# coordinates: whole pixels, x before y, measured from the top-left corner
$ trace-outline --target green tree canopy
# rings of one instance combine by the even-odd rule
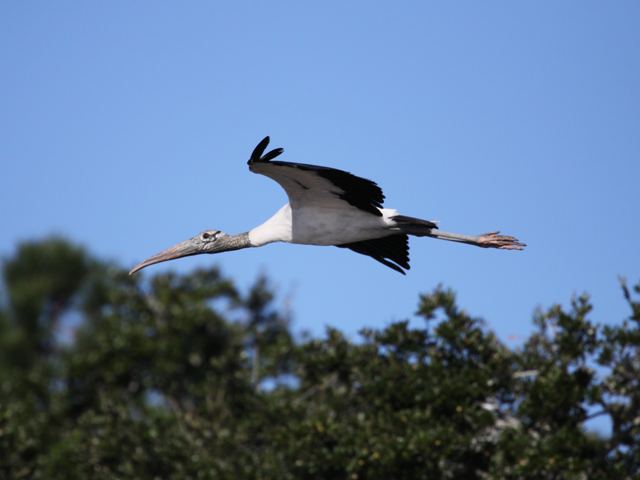
[[[217,269],[197,270],[187,275],[165,274],[129,277],[121,267],[97,260],[80,247],[59,238],[23,243],[2,267],[6,298],[0,310],[0,477],[6,478],[68,479],[72,478],[315,479],[562,478],[638,478],[640,471],[640,284],[631,289],[623,283],[621,296],[631,308],[628,318],[602,326],[590,321],[591,303],[586,295],[574,298],[569,309],[553,306],[534,315],[534,332],[519,349],[508,349],[480,320],[460,308],[452,290],[440,287],[419,297],[417,313],[424,323],[402,321],[381,329],[364,329],[356,341],[331,328],[322,339],[294,336],[287,315],[277,307],[268,279],[260,276],[248,292],[242,292]],[[599,416],[611,424],[611,434],[588,430],[587,422]]]

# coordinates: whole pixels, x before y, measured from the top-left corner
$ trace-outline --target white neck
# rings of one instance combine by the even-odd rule
[[[291,242],[292,238],[292,230],[291,209],[289,204],[287,203],[270,218],[265,222],[249,231],[249,239],[251,246],[256,247],[270,243],[279,241],[284,242]]]

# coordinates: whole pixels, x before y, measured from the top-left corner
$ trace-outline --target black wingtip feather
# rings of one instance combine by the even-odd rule
[[[284,152],[284,148],[277,148],[270,151],[261,157],[259,161],[263,162],[267,162],[280,155]]]
[[[263,140],[260,141],[253,151],[250,158],[249,163],[256,161],[260,161],[261,157],[264,152],[270,141],[270,137],[266,136]]]
[[[274,158],[280,155],[284,152],[284,148],[277,148],[272,150],[265,154],[264,153],[270,141],[270,137],[266,136],[262,141],[260,141],[253,151],[248,162],[248,164],[255,162],[268,162]]]

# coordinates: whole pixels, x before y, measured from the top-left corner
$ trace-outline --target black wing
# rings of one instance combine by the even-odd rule
[[[347,244],[335,245],[341,248],[348,248],[358,253],[369,256],[381,263],[405,275],[404,269],[410,269],[409,260],[409,249],[408,236],[404,234],[400,234],[376,239],[357,242]]]
[[[313,165],[271,160],[285,151],[280,148],[272,150],[262,155],[270,140],[267,135],[254,150],[248,163],[251,172],[262,174],[273,179],[285,189],[292,207],[303,207],[309,205],[344,207],[344,201],[352,206],[377,216],[381,216],[379,209],[383,206],[384,195],[380,187],[373,181],[356,176],[348,172],[332,168]]]

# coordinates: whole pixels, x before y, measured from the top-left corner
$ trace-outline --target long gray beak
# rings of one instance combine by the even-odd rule
[[[146,267],[154,264],[201,253],[203,253],[199,245],[192,239],[188,239],[158,253],[154,255],[133,267],[129,272],[129,276]]]

